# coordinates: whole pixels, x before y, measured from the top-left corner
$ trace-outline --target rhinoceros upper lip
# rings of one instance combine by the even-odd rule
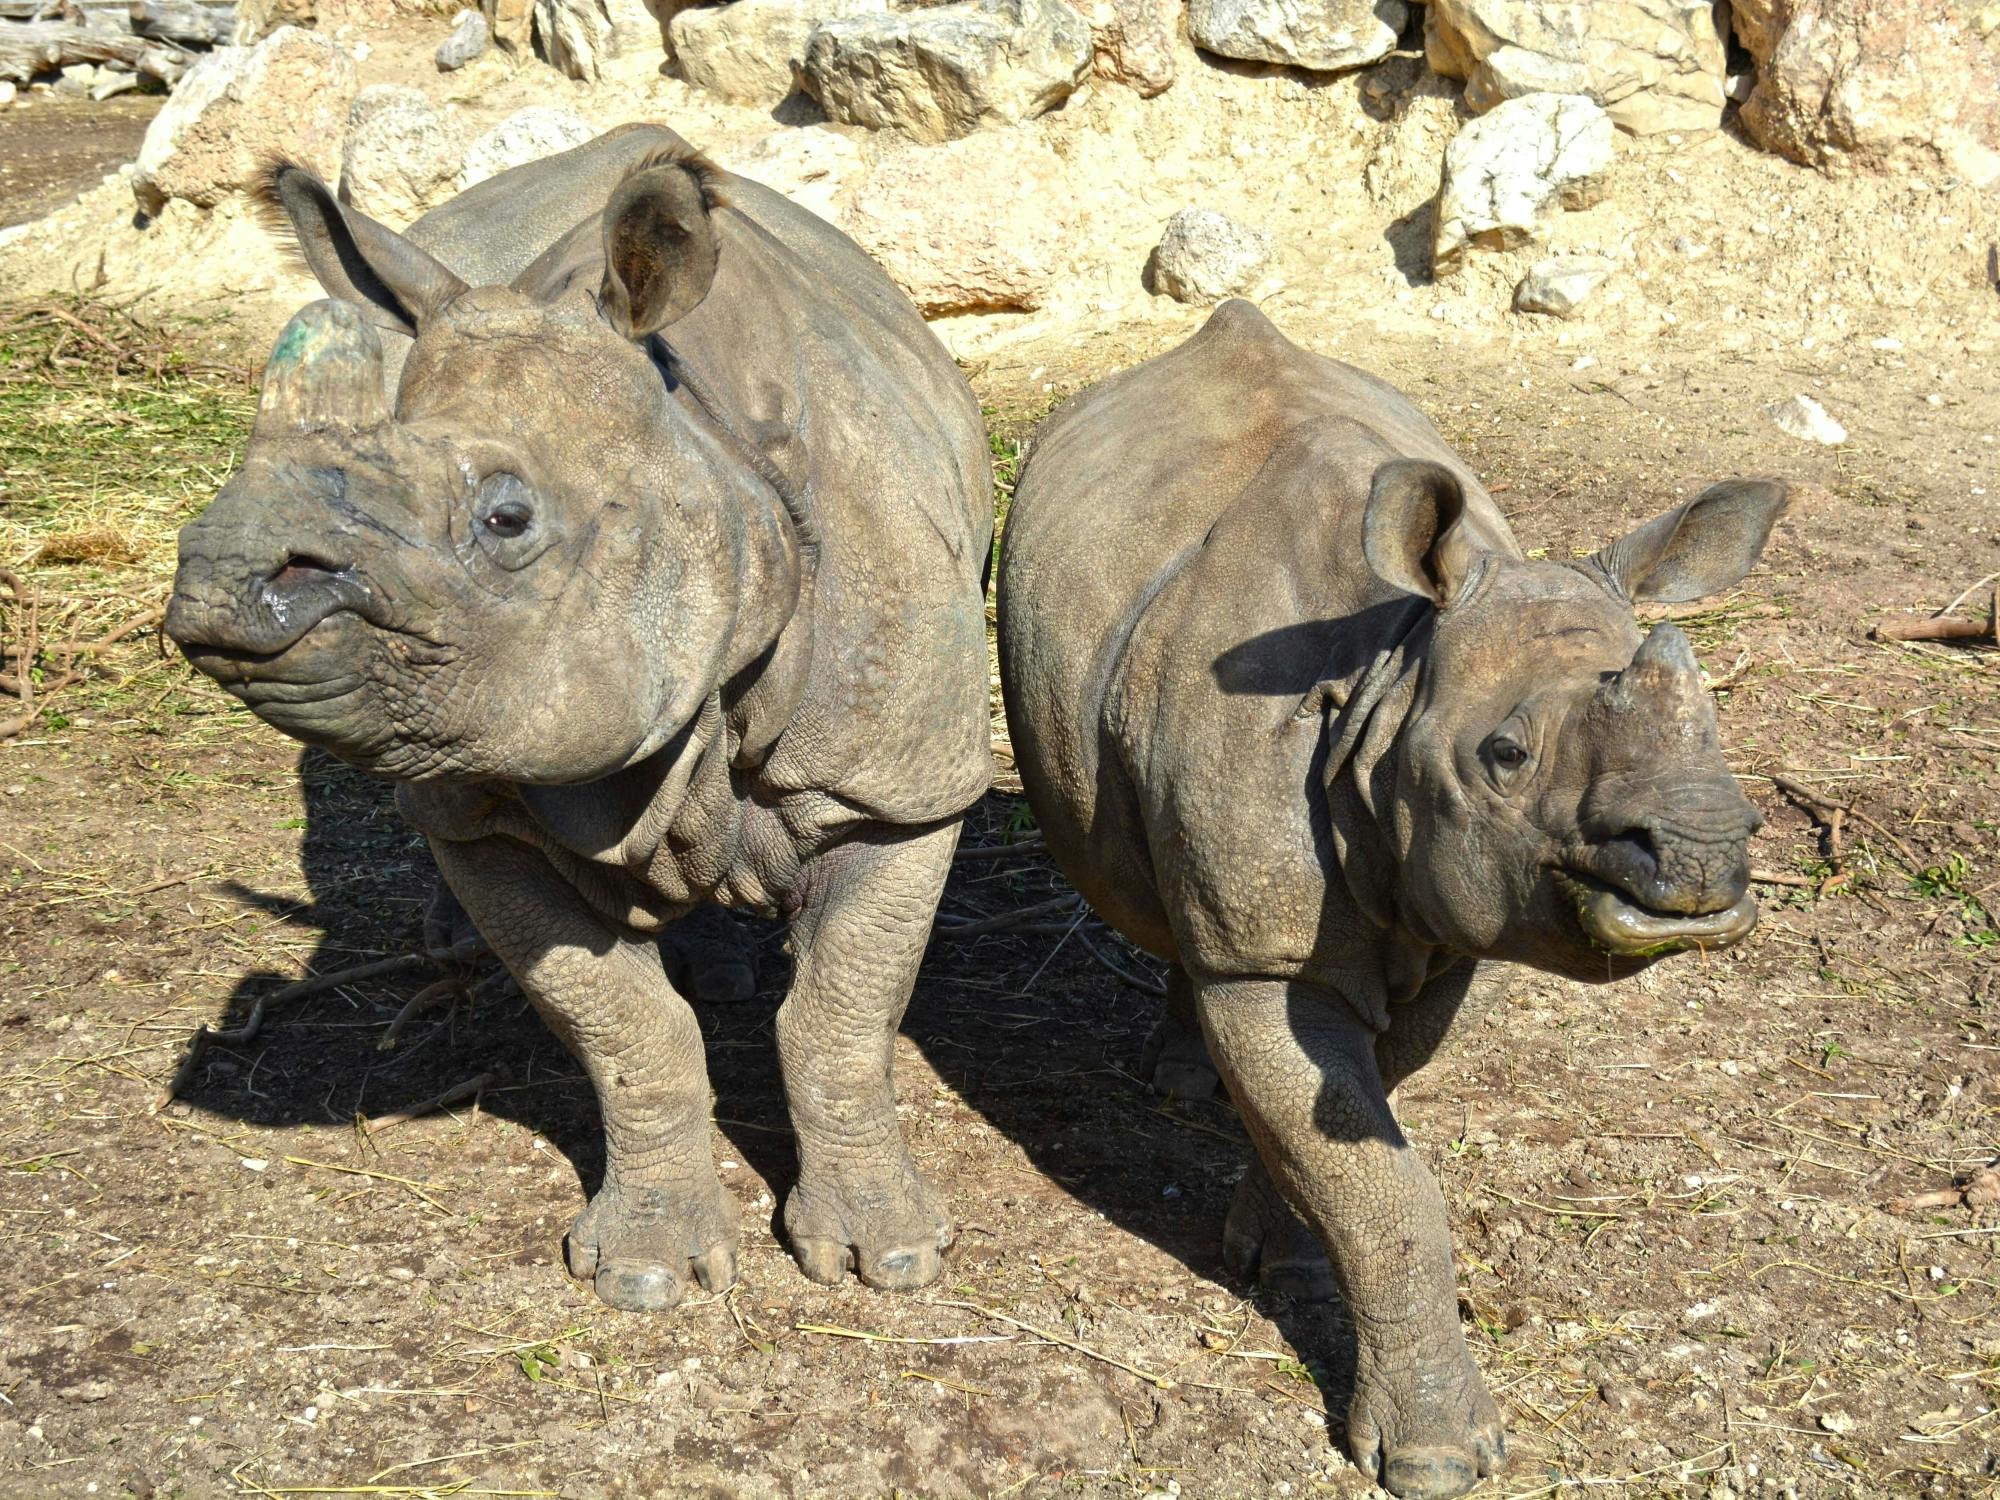
[[[1630,894],[1586,872],[1567,867],[1558,872],[1559,884],[1574,903],[1578,923],[1594,946],[1624,957],[1649,956],[1693,947],[1718,948],[1730,945],[1748,935],[1757,922],[1757,904],[1748,893],[1722,911],[1690,915],[1655,911],[1633,900]]]

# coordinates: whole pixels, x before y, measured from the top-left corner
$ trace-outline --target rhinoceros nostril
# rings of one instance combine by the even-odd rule
[[[1634,826],[1604,841],[1605,848],[1619,863],[1649,877],[1657,875],[1660,863],[1658,850],[1650,830]]]
[[[282,589],[327,582],[330,578],[345,571],[343,566],[311,553],[295,551],[287,554],[285,561],[268,576],[267,583]]]

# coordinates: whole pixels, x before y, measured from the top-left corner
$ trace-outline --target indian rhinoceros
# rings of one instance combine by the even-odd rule
[[[1169,1040],[1161,1065],[1184,1081],[1204,1040],[1257,1148],[1223,1230],[1229,1268],[1297,1293],[1340,1294],[1353,1315],[1359,1364],[1345,1431],[1355,1461],[1399,1496],[1457,1496],[1503,1461],[1503,1423],[1463,1342],[1443,1196],[1397,1126],[1387,1093],[1431,1056],[1508,962],[1595,982],[1633,974],[1666,953],[1734,944],[1754,927],[1745,842],[1759,822],[1722,758],[1714,710],[1684,634],[1670,623],[1639,634],[1634,602],[1689,600],[1735,583],[1753,566],[1786,499],[1779,482],[1730,480],[1576,561],[1527,559],[1485,489],[1410,402],[1376,377],[1294,346],[1252,305],[1230,301],[1181,347],[1094,386],[1051,417],[1033,444],[1008,515],[997,582],[1002,680],[1014,751],[1031,804],[1058,864],[1107,922],[1169,965],[1169,1014],[1200,1033]]]
[[[715,1178],[702,1035],[651,941],[663,924],[708,901],[790,918],[796,973],[774,1027],[801,1163],[783,1215],[790,1246],[809,1276],[907,1289],[935,1277],[951,1228],[900,1139],[891,1078],[893,1035],[909,997],[962,819],[991,777],[983,596],[992,525],[989,463],[976,399],[911,304],[848,239],[772,191],[713,167],[666,129],[630,127],[570,154],[487,182],[446,210],[465,277],[423,247],[452,236],[394,233],[342,204],[308,171],[277,166],[267,188],[330,299],[299,312],[276,342],[243,468],[185,530],[166,628],[192,662],[280,730],[399,783],[398,800],[472,920],[594,1082],[607,1142],[603,1184],[568,1231],[568,1266],[615,1308],[671,1307],[693,1276],[713,1290],[734,1278],[738,1209]],[[408,347],[391,405],[381,329]],[[467,249],[480,221],[505,244]]]

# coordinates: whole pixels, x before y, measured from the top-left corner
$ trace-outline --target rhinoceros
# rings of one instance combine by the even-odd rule
[[[1211,1055],[1257,1149],[1223,1227],[1226,1265],[1291,1293],[1342,1296],[1356,1326],[1358,1365],[1345,1436],[1355,1462],[1399,1496],[1457,1496],[1504,1459],[1503,1423],[1461,1336],[1444,1198],[1393,1117],[1388,1092],[1428,1060],[1511,963],[1596,982],[1631,975],[1667,953],[1735,944],[1754,928],[1745,842],[1759,822],[1721,755],[1715,712],[1684,633],[1668,622],[1639,634],[1635,602],[1690,600],[1736,583],[1754,565],[1786,500],[1782,482],[1728,480],[1577,561],[1526,558],[1488,492],[1408,399],[1364,371],[1299,349],[1247,302],[1225,302],[1184,345],[1088,389],[1047,421],[1025,462],[1007,520],[997,581],[1002,683],[1014,751],[1031,805],[1059,866],[1107,923],[1172,967],[1161,1073],[1178,1086]]]
[[[301,310],[276,342],[243,467],[184,531],[166,629],[190,660],[277,729],[387,778],[473,923],[593,1080],[606,1138],[604,1181],[567,1233],[568,1268],[614,1308],[657,1309],[734,1279],[738,1209],[716,1180],[701,1033],[651,938],[687,910],[712,902],[790,919],[796,972],[774,1027],[801,1163],[782,1220],[807,1275],[909,1289],[934,1278],[952,1230],[905,1148],[895,1116],[891,1056],[964,813],[991,779],[983,593],[992,535],[990,472],[977,400],[911,304],[847,238],[776,193],[714,167],[669,130],[631,126],[569,154],[486,182],[403,236],[345,206],[306,170],[278,165],[266,190],[330,298]]]

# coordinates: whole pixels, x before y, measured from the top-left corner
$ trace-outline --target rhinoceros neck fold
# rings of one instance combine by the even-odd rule
[[[1394,824],[1395,760],[1391,752],[1417,700],[1425,645],[1431,617],[1428,610],[1414,610],[1398,624],[1397,632],[1380,647],[1345,692],[1329,694],[1329,704],[1340,704],[1328,717],[1328,742],[1322,782],[1327,795],[1332,853],[1343,884],[1357,908],[1378,927],[1389,929],[1398,926],[1394,878],[1383,878],[1400,867],[1406,847]]]

